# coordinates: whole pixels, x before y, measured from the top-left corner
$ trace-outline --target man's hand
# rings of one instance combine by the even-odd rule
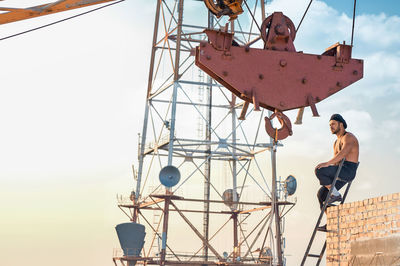
[[[325,167],[327,167],[331,164],[326,163],[328,162],[324,162],[319,164],[315,167],[315,169],[319,169]]]

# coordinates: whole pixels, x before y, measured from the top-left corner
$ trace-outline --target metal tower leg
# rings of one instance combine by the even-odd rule
[[[206,162],[205,163],[205,169],[204,192],[204,200],[205,200],[204,204],[203,227],[203,231],[204,237],[208,242],[209,238],[209,223],[210,197],[211,175],[211,156],[210,158],[211,150],[211,145],[207,144],[207,150],[205,158]],[[206,139],[207,143],[211,143],[211,129],[212,107],[212,90],[211,85],[206,87],[207,95],[206,127]],[[208,261],[208,249],[207,245],[204,245],[203,254],[205,261]],[[207,84],[211,84],[212,80],[208,75],[207,78]]]
[[[167,242],[168,224],[169,216],[169,212],[170,198],[168,197],[167,196],[165,200],[164,211],[163,225],[162,240],[162,247],[161,252],[160,265],[165,265],[166,252]]]
[[[280,217],[279,206],[277,203],[278,198],[277,193],[277,185],[276,181],[277,177],[276,170],[276,153],[277,147],[275,141],[273,147],[271,156],[272,162],[272,208],[275,221],[275,227],[276,249],[276,255],[278,259],[278,263],[277,265],[281,266],[283,265],[281,236],[281,232],[280,228],[281,224]]]
[[[204,193],[204,200],[205,200],[204,204],[203,227],[203,231],[204,237],[208,242],[209,238],[209,223],[210,197],[211,175],[211,156],[210,158],[211,150],[211,145],[208,144],[206,148],[207,150],[205,157],[206,160],[205,165],[205,170]],[[211,142],[211,133],[212,123],[211,125],[212,117],[212,79],[207,74],[207,84],[206,88],[207,96],[206,124],[205,139],[207,143]],[[213,28],[214,22],[214,16],[208,11],[208,28]],[[204,244],[203,252],[204,260],[208,262],[208,247]]]
[[[141,185],[143,170],[143,164],[145,147],[146,141],[148,120],[150,104],[150,99],[149,99],[152,88],[152,81],[154,69],[155,54],[156,52],[157,35],[159,23],[160,13],[160,9],[161,1],[157,1],[157,5],[156,9],[154,29],[151,55],[147,89],[145,111],[143,125],[142,133],[141,138],[139,159],[138,176],[136,187],[135,202],[137,203],[140,196],[141,190]],[[135,209],[132,221],[136,223],[137,217],[137,209]]]

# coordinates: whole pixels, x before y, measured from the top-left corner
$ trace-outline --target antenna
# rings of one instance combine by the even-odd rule
[[[137,170],[136,172],[135,167],[133,163],[132,166],[132,171],[134,179],[135,180],[137,180]]]
[[[178,184],[178,183],[180,179],[180,174],[179,169],[175,167],[170,165],[165,167],[160,171],[159,175],[159,179],[162,185],[163,185],[168,188],[170,188]]]

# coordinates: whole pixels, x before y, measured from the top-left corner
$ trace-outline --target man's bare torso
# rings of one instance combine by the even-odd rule
[[[348,150],[348,152],[345,157],[347,162],[348,161],[358,163],[359,155],[359,144],[357,139],[352,133],[348,132],[347,132],[342,136],[337,138],[334,145],[334,155],[338,154],[345,147],[345,145]]]

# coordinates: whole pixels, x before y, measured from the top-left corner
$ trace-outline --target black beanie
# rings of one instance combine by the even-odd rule
[[[333,120],[343,123],[343,125],[345,129],[347,128],[347,124],[346,122],[340,114],[333,114],[330,119],[331,120]]]

